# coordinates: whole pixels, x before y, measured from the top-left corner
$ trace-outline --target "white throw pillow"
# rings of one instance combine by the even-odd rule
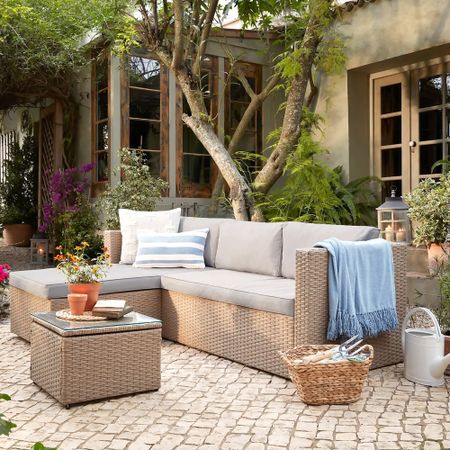
[[[181,208],[177,208],[169,211],[138,211],[123,209],[119,209],[120,228],[122,236],[121,259],[120,264],[132,264],[135,260],[137,249],[137,229],[144,229],[160,233],[174,233],[178,232],[181,213]]]
[[[138,248],[135,261],[133,265],[135,267],[151,268],[158,267],[181,267],[195,269],[200,269],[205,268],[204,255],[204,249],[209,229],[207,228],[177,233],[157,233],[146,230],[138,230],[137,234],[138,240]]]

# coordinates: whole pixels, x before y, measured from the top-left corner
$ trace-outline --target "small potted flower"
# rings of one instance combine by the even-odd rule
[[[85,308],[86,311],[91,311],[97,300],[102,286],[101,280],[105,278],[108,270],[111,265],[109,261],[110,256],[107,252],[107,248],[103,248],[101,253],[96,258],[91,258],[86,254],[89,247],[89,242],[82,242],[80,245],[75,247],[73,251],[69,252],[65,252],[62,246],[55,247],[59,253],[53,258],[58,262],[57,267],[65,276],[68,284],[69,292],[75,294],[87,294],[87,300]]]
[[[9,284],[10,266],[6,263],[0,265],[0,317],[6,313],[8,309],[9,305],[8,297],[6,294],[6,290]]]

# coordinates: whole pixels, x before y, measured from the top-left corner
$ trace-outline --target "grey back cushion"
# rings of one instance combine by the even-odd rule
[[[362,241],[377,238],[379,237],[379,229],[367,226],[351,226],[307,223],[297,222],[284,223],[283,234],[283,250],[281,270],[281,275],[286,278],[295,278],[296,250],[302,248],[311,248],[319,241],[329,238],[335,238],[350,241]]]
[[[247,222],[231,220],[221,223],[220,230],[218,248],[216,258],[216,268],[247,272],[273,276],[280,276],[281,268],[282,236],[282,224],[276,223],[269,223]]]
[[[209,228],[209,232],[207,238],[204,253],[205,265],[211,267],[215,267],[215,261],[218,243],[220,227],[220,224],[227,221],[231,221],[231,219],[210,218],[188,217],[181,217],[179,228],[179,232],[190,231],[205,228]]]

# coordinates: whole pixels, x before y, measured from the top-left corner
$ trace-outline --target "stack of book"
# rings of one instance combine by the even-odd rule
[[[98,300],[92,310],[92,315],[97,316],[104,317],[110,319],[118,319],[129,313],[129,312],[133,311],[133,307],[127,305],[125,300]]]

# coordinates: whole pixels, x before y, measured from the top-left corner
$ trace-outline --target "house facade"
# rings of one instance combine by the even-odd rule
[[[398,194],[410,191],[423,177],[439,175],[432,172],[434,162],[448,157],[450,144],[450,0],[360,0],[341,3],[343,8],[352,9],[343,13],[337,28],[345,38],[347,61],[345,71],[337,76],[318,76],[319,94],[315,110],[324,117],[323,133],[318,137],[329,151],[328,162],[331,166],[342,165],[349,179],[370,175],[382,178],[385,195],[394,185]],[[182,121],[181,115],[189,110],[172,74],[167,72],[152,55],[137,51],[124,62],[111,54],[83,73],[74,89],[79,102],[78,125],[74,143],[78,164],[94,162],[96,166],[92,180],[92,195],[98,195],[107,185],[119,182],[118,168],[121,147],[139,148],[155,175],[167,180],[169,187],[160,207],[183,206],[187,214],[206,215],[217,172],[210,156]],[[250,99],[238,79],[228,76],[231,64],[238,64],[256,93],[270,75],[273,57],[271,36],[262,41],[255,32],[225,29],[213,35],[208,45],[207,56],[203,69],[204,96],[219,135],[225,140],[232,134]],[[46,182],[45,169],[61,165],[62,115],[58,104],[32,111],[39,137],[41,197],[45,197]],[[267,137],[280,123],[279,108],[283,101],[282,92],[277,91],[263,104],[238,149],[262,154],[268,147]],[[13,133],[20,137],[19,111],[5,117],[2,129],[5,141]]]

